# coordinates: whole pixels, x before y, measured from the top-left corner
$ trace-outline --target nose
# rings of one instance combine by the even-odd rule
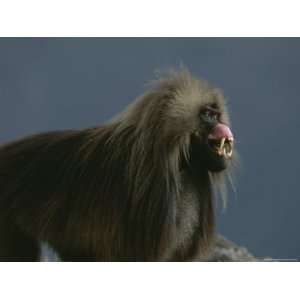
[[[215,126],[214,126],[210,133],[208,137],[210,139],[220,139],[224,138],[230,140],[234,140],[233,134],[228,126],[222,123],[219,123]]]

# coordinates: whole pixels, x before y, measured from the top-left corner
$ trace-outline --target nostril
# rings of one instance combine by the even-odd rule
[[[224,138],[229,140],[233,140],[234,138],[232,133],[229,127],[226,125],[222,123],[218,123],[217,125],[212,128],[208,137],[210,139],[220,139]]]

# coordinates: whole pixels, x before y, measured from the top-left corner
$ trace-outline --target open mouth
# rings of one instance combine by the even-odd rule
[[[208,143],[212,151],[218,155],[228,159],[232,157],[233,149],[233,141],[234,141],[232,137],[222,137],[224,138],[216,139],[208,139]]]

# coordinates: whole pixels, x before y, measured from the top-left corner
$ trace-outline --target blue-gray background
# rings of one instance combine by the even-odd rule
[[[155,70],[176,66],[182,63],[194,73],[211,81],[223,89],[228,101],[235,135],[242,162],[236,186],[237,190],[236,196],[230,195],[228,207],[224,213],[219,208],[218,219],[218,227],[220,232],[237,243],[245,246],[257,256],[268,256],[287,259],[300,258],[299,216],[300,206],[299,198],[300,180],[299,176],[300,166],[299,154],[300,148],[299,136],[300,124],[299,118],[300,100],[300,39],[206,38],[117,38],[109,39],[101,38],[93,39],[85,38],[53,39],[11,39],[1,38],[0,46],[0,144],[32,133],[56,129],[89,127],[104,122],[121,110],[137,96],[143,92],[145,83],[152,78]]]

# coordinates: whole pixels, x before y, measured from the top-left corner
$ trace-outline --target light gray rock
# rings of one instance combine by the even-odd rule
[[[244,247],[239,246],[220,235],[218,235],[211,255],[208,259],[208,261],[225,262],[249,262],[260,261],[262,260],[255,257]]]

